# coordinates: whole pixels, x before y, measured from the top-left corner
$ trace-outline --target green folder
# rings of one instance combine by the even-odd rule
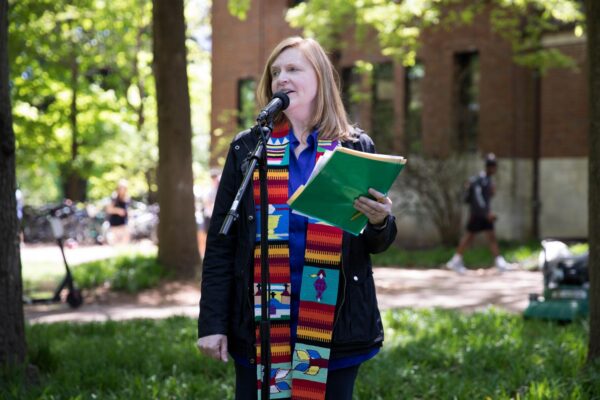
[[[368,153],[344,148],[340,146],[332,152],[328,152],[321,157],[306,184],[298,188],[288,201],[288,205],[298,213],[317,219],[340,228],[355,235],[359,235],[366,225],[368,221],[367,217],[357,211],[353,206],[354,200],[360,196],[373,197],[367,192],[370,187],[382,193],[387,194],[393,183],[403,168],[406,162],[405,157]]]

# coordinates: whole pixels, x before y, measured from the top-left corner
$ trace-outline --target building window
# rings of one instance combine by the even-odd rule
[[[422,137],[422,82],[425,75],[425,70],[424,66],[421,62],[417,62],[414,66],[405,68],[405,124],[404,128],[405,134],[405,146],[407,153],[415,154],[419,154],[423,152]]]
[[[238,122],[240,129],[249,128],[255,124],[255,118],[257,114],[256,99],[255,95],[256,87],[256,83],[254,79],[250,78],[246,78],[238,80]]]
[[[393,63],[389,62],[374,64],[373,73],[371,124],[371,130],[370,135],[379,149],[391,153],[394,149],[394,96],[394,74]]]
[[[456,149],[460,152],[474,153],[477,152],[477,144],[479,125],[479,112],[480,108],[479,97],[480,75],[479,60],[479,56],[477,52],[470,52],[466,53],[458,53],[454,55],[455,76],[455,80],[453,105],[455,118],[456,139],[455,143]]]

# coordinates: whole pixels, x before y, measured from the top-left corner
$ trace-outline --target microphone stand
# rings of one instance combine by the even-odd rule
[[[268,400],[270,393],[271,360],[270,345],[270,319],[268,301],[269,303],[270,283],[268,260],[268,202],[266,145],[273,129],[272,117],[268,122],[258,124],[251,128],[251,133],[260,138],[253,152],[248,155],[249,164],[244,174],[241,184],[223,223],[219,232],[221,236],[227,235],[233,223],[239,216],[238,207],[253,175],[254,170],[259,166],[260,201],[261,263],[261,318],[260,323],[261,355],[262,375],[261,400]]]

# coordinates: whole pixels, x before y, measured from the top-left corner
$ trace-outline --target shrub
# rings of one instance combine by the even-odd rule
[[[155,286],[163,279],[168,276],[163,266],[159,264],[155,256],[137,255],[125,255],[109,259],[104,259],[82,264],[73,269],[73,277],[78,287],[83,288],[90,288],[108,285],[113,289],[120,290],[132,293],[147,288]]]

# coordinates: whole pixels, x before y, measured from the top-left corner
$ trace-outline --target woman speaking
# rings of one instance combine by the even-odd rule
[[[337,75],[323,48],[314,40],[291,36],[279,43],[269,57],[257,89],[258,105],[265,106],[276,92],[284,92],[289,98],[289,106],[274,119],[275,126],[266,148],[268,161],[269,269],[271,288],[269,295],[271,371],[270,382],[270,398],[315,399],[351,399],[354,385],[360,365],[377,354],[383,342],[383,329],[376,298],[370,254],[385,251],[395,239],[396,227],[390,199],[370,188],[371,198],[359,197],[353,207],[367,216],[369,222],[361,234],[356,236],[324,223],[295,213],[287,205],[287,201],[297,188],[306,182],[320,156],[326,151],[342,146],[365,152],[375,152],[373,141],[363,132],[349,123],[341,99]],[[258,138],[251,134],[242,132],[231,143],[218,190],[204,258],[197,345],[200,350],[211,357],[225,361],[231,356],[235,360],[236,380],[236,399],[258,399],[262,385],[261,350],[258,326],[261,308],[260,209],[259,191],[246,191],[239,208],[239,216],[226,239],[217,235],[241,182],[247,154],[255,148]],[[258,175],[254,173],[256,188]]]

